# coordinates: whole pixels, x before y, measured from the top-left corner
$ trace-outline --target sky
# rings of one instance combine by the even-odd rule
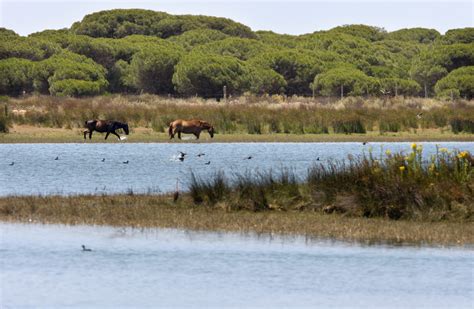
[[[164,0],[160,1],[142,0],[135,1],[127,0],[88,0],[84,1],[70,0],[0,0],[0,26],[13,30],[19,34],[24,35],[48,29],[58,29],[70,27],[73,22],[79,21],[86,15],[97,11],[118,8],[140,8],[176,14],[195,14],[226,17],[245,24],[254,30],[270,30],[278,33],[303,34],[347,24],[365,24],[384,28],[388,31],[416,27],[434,28],[442,33],[453,28],[473,27],[474,7],[472,0],[413,0],[391,0],[387,1],[365,0],[298,0],[294,1],[272,0]]]

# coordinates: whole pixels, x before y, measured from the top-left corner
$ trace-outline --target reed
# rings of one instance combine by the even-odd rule
[[[465,132],[472,134],[474,119],[474,103],[470,101],[442,102],[430,99],[410,98],[395,98],[383,100],[376,98],[348,98],[338,101],[319,98],[314,99],[298,97],[240,97],[229,99],[226,103],[198,98],[179,99],[149,95],[131,96],[114,95],[88,98],[62,98],[47,96],[36,96],[21,98],[11,98],[7,101],[8,107],[8,118],[10,125],[31,125],[40,127],[63,128],[82,128],[84,119],[99,118],[110,118],[129,122],[132,127],[152,128],[156,132],[164,132],[170,121],[179,118],[201,118],[213,123],[218,133],[225,134],[252,134],[256,135],[277,133],[296,134],[358,133],[363,134],[370,131],[384,132],[407,132],[418,129],[434,129],[451,130],[456,133]],[[417,117],[421,112],[423,117]]]
[[[329,213],[337,212],[356,217],[379,217],[396,220],[437,221],[449,220],[474,222],[474,159],[471,154],[465,151],[457,152],[450,152],[442,148],[426,162],[422,160],[422,147],[412,143],[412,152],[406,156],[402,153],[392,154],[388,149],[386,154],[376,158],[370,153],[361,158],[356,159],[351,157],[347,160],[316,165],[310,168],[306,181],[298,182],[296,176],[288,170],[277,174],[271,172],[254,175],[250,173],[227,179],[221,174],[217,175],[213,181],[201,181],[194,178],[191,186],[195,203],[213,206],[219,203],[230,209],[245,209],[254,211],[275,210],[293,210],[310,209]]]

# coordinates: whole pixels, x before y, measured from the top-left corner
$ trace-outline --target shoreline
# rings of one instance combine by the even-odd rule
[[[173,139],[171,141],[166,133],[158,133],[149,128],[140,127],[133,129],[125,143],[208,143],[267,142],[289,143],[300,142],[304,143],[319,142],[448,142],[457,141],[474,142],[474,134],[463,133],[457,134],[436,129],[431,129],[419,130],[416,132],[407,132],[389,133],[381,134],[376,131],[370,131],[365,134],[337,134],[333,133],[325,134],[286,134],[282,133],[274,134],[246,134],[242,133],[226,134],[218,134],[212,139],[205,133],[202,135],[200,140],[196,140],[190,135],[184,135],[184,140]],[[0,144],[13,143],[117,143],[118,141],[112,135],[106,141],[103,134],[97,133],[93,135],[92,140],[84,140],[82,134],[82,129],[44,128],[46,127],[22,126],[14,126],[9,133],[0,134]]]
[[[90,195],[65,197],[59,196],[46,196],[4,197],[0,198],[0,221],[5,222],[78,225],[120,226],[142,228],[171,228],[200,231],[228,232],[266,234],[288,236],[300,236],[366,244],[454,246],[474,246],[474,222],[445,221],[435,222],[425,221],[393,220],[382,218],[366,218],[346,216],[342,214],[326,214],[318,211],[296,210],[283,211],[279,210],[255,212],[246,210],[232,211],[218,205],[214,207],[194,205],[189,196],[185,194],[175,203],[171,195]]]

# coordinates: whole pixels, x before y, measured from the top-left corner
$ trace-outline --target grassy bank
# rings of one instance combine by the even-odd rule
[[[180,118],[186,119],[193,118],[205,119],[213,124],[221,141],[323,141],[376,140],[386,141],[395,140],[473,140],[474,129],[474,102],[461,100],[452,102],[439,101],[430,99],[396,97],[392,98],[364,98],[350,97],[340,100],[328,98],[284,97],[280,96],[266,97],[245,96],[231,99],[225,102],[195,98],[183,99],[167,98],[149,95],[139,96],[108,96],[88,98],[62,98],[46,96],[35,96],[20,98],[6,98],[2,103],[4,111],[3,122],[9,126],[10,134],[3,134],[0,140],[13,142],[40,141],[68,141],[80,139],[84,121],[92,118],[112,119],[127,121],[132,129],[133,140],[142,142],[166,140],[165,132],[170,121]],[[34,127],[42,130],[26,130]]]
[[[454,245],[474,245],[474,224],[470,222],[433,222],[397,221],[380,218],[364,218],[350,217],[335,213],[331,214],[315,211],[267,211],[263,212],[233,211],[218,207],[197,207],[189,197],[184,197],[174,204],[171,196],[123,195],[110,196],[43,197],[14,197],[0,198],[0,220],[14,222],[31,222],[122,226],[175,228],[196,230],[265,233],[288,235],[305,235],[309,237],[326,238],[367,243]]]
[[[287,134],[283,133],[273,134],[257,134],[239,133],[217,134],[212,140],[206,132],[203,133],[199,141],[195,140],[193,136],[182,135],[186,138],[180,141],[176,139],[171,142],[394,142],[408,141],[412,142],[425,141],[474,141],[474,134],[461,133],[455,134],[449,131],[437,129],[426,129],[415,132],[396,132],[380,134],[379,132],[368,132],[365,134],[344,134],[340,133],[326,134]],[[76,128],[70,129],[60,128],[37,127],[29,125],[14,125],[10,129],[8,134],[0,134],[0,143],[80,143],[84,142],[82,129]],[[128,137],[126,143],[151,143],[170,142],[168,135],[165,133],[159,133],[150,128],[139,127],[141,128],[134,128]],[[92,140],[87,140],[86,143],[118,143],[117,139],[113,136],[109,136],[108,140],[104,140],[105,134],[94,133]]]

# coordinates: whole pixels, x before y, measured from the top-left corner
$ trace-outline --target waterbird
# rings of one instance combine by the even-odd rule
[[[361,144],[365,145],[369,142],[365,141]]]
[[[82,251],[88,251],[88,252],[92,251],[92,249],[84,247],[86,246],[84,245],[82,245]]]
[[[245,158],[245,159],[249,160],[253,158],[252,156],[249,156]]]
[[[424,113],[419,113],[416,115],[417,119],[421,119],[423,114]]]
[[[183,162],[186,155],[187,154],[180,151],[179,152],[178,161],[179,159],[182,163]]]
[[[317,156],[316,161],[320,161],[320,157],[318,157]]]
[[[12,166],[16,163],[14,162],[12,162],[8,165]]]
[[[105,162],[105,158],[104,158],[100,161]]]
[[[122,162],[124,164],[128,164],[129,162],[129,160]]]
[[[59,160],[59,159],[58,155],[54,160]]]
[[[206,165],[210,165],[211,161],[207,161],[209,162],[203,163]]]
[[[204,153],[200,153],[196,156],[199,157],[203,156],[206,154]]]

